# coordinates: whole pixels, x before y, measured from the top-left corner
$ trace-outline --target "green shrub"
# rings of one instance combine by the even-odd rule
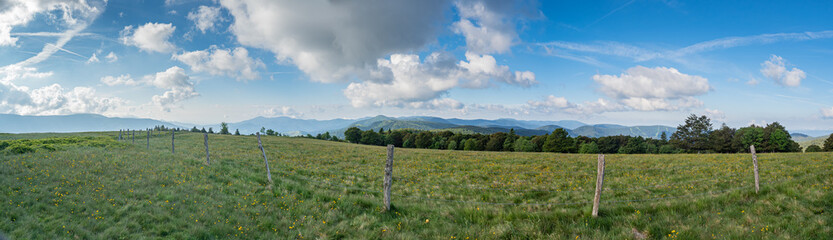
[[[4,150],[5,149],[9,146],[10,146],[10,143],[7,141],[0,141],[0,151]]]
[[[8,151],[14,154],[21,154],[33,152],[36,150],[31,147],[31,146],[23,144],[14,144],[9,147],[8,146]]]

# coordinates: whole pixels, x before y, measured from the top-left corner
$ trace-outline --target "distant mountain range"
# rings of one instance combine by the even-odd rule
[[[119,129],[142,129],[151,128],[154,126],[163,125],[171,127],[176,127],[177,125],[167,122],[152,119],[132,118],[112,118],[94,114],[82,114],[51,116],[26,116],[7,114],[0,114],[0,132],[5,133],[53,132],[74,132],[97,131],[115,131]]]
[[[534,121],[503,118],[494,120],[445,118],[421,116],[401,117],[389,117],[381,115],[374,117],[351,119],[314,120],[283,117],[259,117],[235,123],[228,123],[231,133],[238,129],[243,135],[256,132],[263,128],[270,129],[286,135],[296,136],[309,134],[314,135],[327,132],[342,138],[345,130],[351,127],[357,127],[364,130],[410,129],[432,131],[451,131],[457,133],[476,134],[489,134],[513,130],[520,136],[544,135],[562,127],[572,136],[602,137],[619,135],[638,136],[650,138],[659,138],[664,131],[669,137],[676,130],[674,127],[658,125],[648,126],[627,126],[611,124],[603,124],[589,125],[575,120],[549,121]],[[215,132],[219,131],[220,124],[201,125],[136,118],[113,118],[92,114],[81,114],[57,116],[27,116],[0,114],[0,132],[9,133],[46,132],[113,131],[119,129],[144,129],[159,125],[189,129],[195,126],[201,129],[213,128]],[[792,136],[797,141],[814,138],[806,134],[794,132]]]

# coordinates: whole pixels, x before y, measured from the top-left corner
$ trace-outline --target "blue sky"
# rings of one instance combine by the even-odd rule
[[[829,18],[833,2],[743,1],[489,1],[482,0],[376,1],[168,0],[162,1],[45,1],[13,0],[0,2],[0,106],[0,112],[27,115],[49,115],[93,113],[119,117],[141,117],[200,124],[240,121],[259,116],[283,116],[319,119],[423,115],[464,118],[509,118],[537,120],[577,120],[589,123],[613,123],[630,125],[679,124],[689,113],[709,115],[713,121],[735,127],[779,121],[790,129],[832,129],[833,121],[833,18]]]

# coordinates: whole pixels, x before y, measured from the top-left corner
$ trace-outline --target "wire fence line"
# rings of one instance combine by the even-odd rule
[[[382,192],[366,187],[360,187],[336,183],[329,178],[322,180],[307,176],[297,170],[314,175],[323,175],[305,167],[313,164],[298,164],[287,169],[275,168],[276,173],[284,174],[289,179],[297,183],[304,182],[317,184],[325,189],[337,192],[347,190],[358,191],[375,196]],[[391,194],[398,197],[428,201],[438,201],[464,204],[485,205],[522,206],[559,206],[576,205],[592,203],[591,201],[561,202],[526,202],[526,200],[518,200],[510,202],[470,201],[455,199],[447,199],[417,195]],[[538,174],[571,172],[575,173],[596,172],[575,168],[552,171],[485,171],[481,169],[453,169],[427,169],[411,171],[397,171],[418,175],[427,172],[461,173],[500,174],[510,173],[519,174]],[[674,199],[694,198],[702,196],[722,194],[738,190],[752,188],[748,183],[737,187],[675,196],[660,195],[659,197],[635,199],[607,200],[601,202],[606,204],[659,201]],[[680,186],[686,184],[708,181],[716,181],[727,180],[731,182],[742,180],[729,177],[736,176],[743,177],[750,172],[739,172],[718,176],[711,176],[705,178],[674,182],[669,180],[660,184],[649,185],[621,188],[602,188],[601,191],[608,191],[659,188],[669,186]],[[452,184],[434,184],[426,187],[496,191],[519,192],[563,192],[567,193],[593,191],[593,189],[528,189],[506,188],[484,187],[472,185]],[[691,169],[699,169],[717,166],[731,167],[743,161],[727,162],[668,167],[634,168],[621,168],[605,169],[603,173],[664,170]],[[799,176],[788,175],[779,177],[775,176],[779,180],[765,182],[765,184],[774,185],[790,181],[797,181],[825,174],[830,174],[830,171],[812,172],[797,172],[792,174],[803,174]],[[311,160],[333,166],[353,168],[357,166],[382,166],[382,164],[356,163],[341,164],[345,162],[319,158]],[[817,167],[831,167],[829,163],[795,166],[790,166],[783,163],[779,166],[771,165],[767,167],[771,169],[786,168],[794,171],[800,168]],[[337,180],[337,175],[351,177],[357,180],[375,178],[370,176],[352,175],[342,172],[337,173],[330,171],[324,173],[324,177],[329,176]],[[541,183],[541,181],[515,181],[512,183]],[[590,174],[581,174],[575,176],[584,177]],[[401,178],[394,178],[398,181],[404,180]],[[774,160],[768,158],[760,160]],[[341,182],[345,182],[342,176]]]

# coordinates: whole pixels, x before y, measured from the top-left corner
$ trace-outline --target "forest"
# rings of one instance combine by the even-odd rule
[[[752,125],[736,129],[724,125],[715,129],[710,119],[706,116],[699,116],[691,114],[670,137],[664,133],[657,139],[619,135],[594,138],[582,136],[570,137],[565,129],[557,129],[549,134],[525,137],[515,134],[513,129],[509,133],[501,132],[490,134],[464,134],[447,131],[422,131],[406,129],[388,130],[383,129],[373,130],[362,130],[356,127],[348,128],[345,133],[345,140],[352,143],[372,145],[383,145],[392,144],[397,147],[412,148],[482,151],[548,152],[563,153],[600,153],[647,154],[696,153],[728,153],[749,152],[749,145],[755,145],[757,152],[799,152],[803,149],[794,141],[784,126],[776,122],[761,126]],[[314,138],[328,140],[340,140],[328,133],[316,135]]]

